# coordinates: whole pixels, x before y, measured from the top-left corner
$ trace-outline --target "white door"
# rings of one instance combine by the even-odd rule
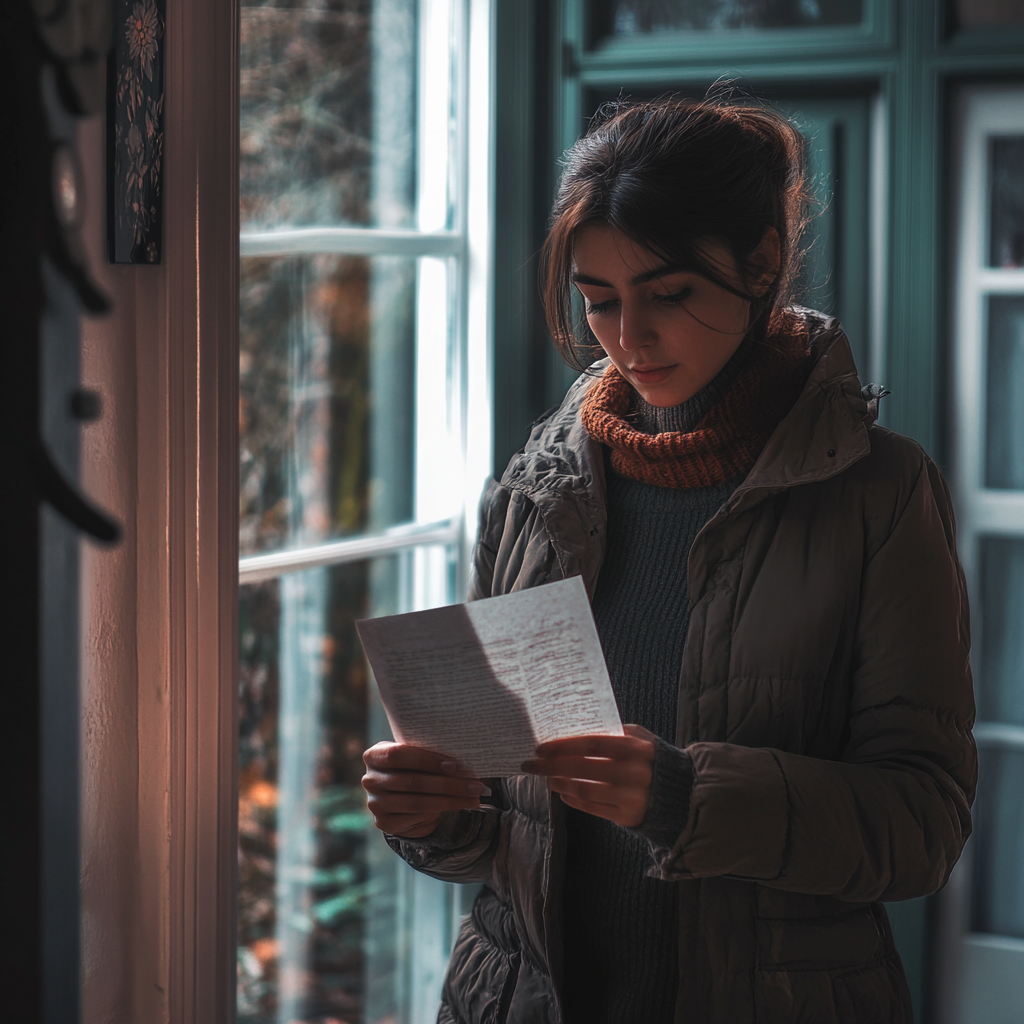
[[[972,598],[973,664],[978,705],[979,789],[974,811],[974,834],[944,896],[938,1018],[950,1024],[1004,1024],[1024,1022],[1024,86],[966,87],[958,103],[954,319],[952,376],[955,406],[953,482],[958,506],[961,552]]]

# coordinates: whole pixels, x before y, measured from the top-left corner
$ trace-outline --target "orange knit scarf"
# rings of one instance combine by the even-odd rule
[[[757,344],[730,387],[692,432],[641,433],[627,421],[635,391],[613,365],[590,389],[581,406],[581,420],[589,436],[611,448],[611,466],[617,474],[636,480],[670,488],[699,488],[712,486],[743,476],[750,470],[774,429],[792,407],[804,386],[809,368],[806,330],[797,318],[786,314],[765,342]]]

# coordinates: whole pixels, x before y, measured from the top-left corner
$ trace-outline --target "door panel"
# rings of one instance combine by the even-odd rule
[[[1024,388],[1024,140],[1024,87],[965,88],[958,109],[957,256],[954,332],[956,426],[953,482],[957,499],[961,552],[971,593],[974,646],[972,657],[978,700],[979,789],[974,811],[974,834],[943,898],[944,925],[942,934],[939,1015],[944,1024],[1019,1024],[1024,1018],[1024,714],[1024,455],[1020,406]]]

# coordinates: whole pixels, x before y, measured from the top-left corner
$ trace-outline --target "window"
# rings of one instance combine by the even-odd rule
[[[592,4],[592,22],[597,38],[609,34],[624,36],[636,34],[681,31],[710,31],[731,29],[813,27],[835,25],[858,24],[862,19],[862,0],[805,0],[797,4],[786,0],[683,0],[667,3],[661,0],[605,0]]]
[[[1020,796],[1024,780],[1024,509],[1024,91],[1019,87],[965,89],[959,106],[959,160],[955,332],[955,471],[961,552],[971,591],[974,644],[973,661],[978,702],[979,791],[975,810],[975,831],[951,885],[949,957],[959,967],[949,972],[952,987],[945,1000],[951,1022],[1015,1020],[1024,1001],[1024,827]]]
[[[388,849],[364,807],[361,751],[389,733],[353,624],[358,618],[437,606],[461,599],[477,500],[490,466],[489,296],[490,206],[490,8],[488,0],[340,0],[327,4],[243,0],[241,12],[240,568],[238,1014],[239,1021],[417,1022],[435,1019],[444,968],[464,898],[456,888],[412,871]]]

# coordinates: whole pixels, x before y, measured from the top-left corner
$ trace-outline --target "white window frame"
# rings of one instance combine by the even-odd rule
[[[956,213],[953,355],[954,411],[952,484],[957,507],[959,548],[970,591],[978,595],[979,553],[982,538],[994,536],[1024,538],[1024,492],[985,487],[987,297],[998,294],[1024,295],[1024,269],[989,268],[989,138],[995,135],[1024,134],[1024,84],[1000,86],[969,86],[961,90],[956,108]],[[1024,997],[1024,939],[970,932],[973,845],[970,840],[943,896],[941,906],[937,1014],[940,1024],[1000,1024],[1020,1021]],[[1024,727],[998,722],[979,721],[973,730],[979,748],[1024,751]]]
[[[375,533],[241,557],[238,563],[238,585],[261,582],[304,570],[405,553],[402,610],[415,610],[465,598],[479,496],[491,470],[492,435],[493,65],[494,0],[419,0],[420,20],[418,102],[418,220],[422,230],[328,227],[241,232],[240,257],[329,254],[417,257],[416,342],[415,492],[413,521]],[[430,1024],[436,1019],[442,979],[464,904],[457,888],[410,871],[399,873],[398,903],[411,957],[395,981],[406,1024]],[[435,289],[448,288],[450,321],[440,327],[430,277]],[[456,123],[454,154],[447,151],[448,88],[453,95]],[[437,230],[447,218],[449,164],[455,164],[452,229]],[[457,564],[455,595],[449,592],[447,567],[453,553]],[[451,86],[446,33],[449,23],[455,58]]]
[[[475,510],[483,484],[491,472],[491,377],[492,295],[491,268],[493,211],[492,128],[493,121],[492,42],[494,0],[452,0],[456,33],[465,52],[457,56],[457,130],[455,221],[452,230],[415,231],[380,228],[323,227],[241,232],[240,257],[328,254],[434,257],[447,262],[456,290],[453,331],[456,337],[457,422],[450,425],[448,442],[456,446],[464,469],[457,491],[439,499],[451,514],[438,518],[429,514],[439,508],[438,496],[429,494],[428,481],[443,468],[429,445],[417,444],[416,474],[417,482],[414,521],[375,534],[243,557],[239,561],[239,584],[254,583],[310,568],[342,564],[406,550],[441,545],[461,545],[460,578],[465,581],[466,562],[475,529]],[[423,352],[423,316],[417,315],[417,363],[426,362],[433,352]],[[443,411],[429,407],[421,395],[417,419]],[[420,93],[431,88],[421,78]],[[437,0],[420,0],[426,8]]]

